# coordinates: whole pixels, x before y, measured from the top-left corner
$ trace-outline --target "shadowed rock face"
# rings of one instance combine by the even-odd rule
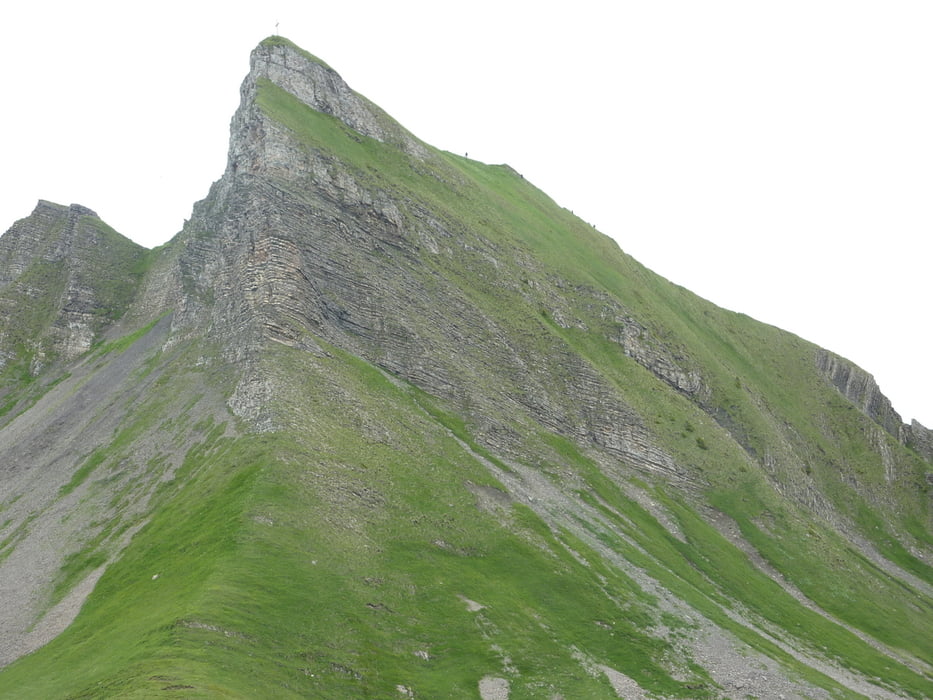
[[[136,267],[146,250],[111,230],[88,208],[76,204],[66,207],[41,200],[30,216],[17,222],[0,239],[0,335],[0,358],[3,363],[26,361],[33,375],[54,358],[72,359],[87,351],[103,331],[124,312],[132,299],[139,276]]]

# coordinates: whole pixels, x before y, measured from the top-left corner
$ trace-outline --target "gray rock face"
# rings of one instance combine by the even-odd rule
[[[310,108],[336,118],[362,135],[384,142],[389,142],[402,146],[409,154],[421,157],[428,153],[422,143],[396,123],[378,107],[353,91],[336,71],[284,40],[266,40],[253,51],[250,58],[250,71],[241,88],[242,106],[248,108],[254,102],[257,81],[267,80],[293,95]],[[240,140],[237,136],[238,127],[249,126],[251,121],[234,119],[234,140]],[[231,152],[234,162],[238,154]]]
[[[906,436],[905,443],[914,449],[933,465],[933,431],[927,428],[914,419],[906,428]],[[933,473],[927,477],[933,484]]]
[[[620,329],[616,341],[624,348],[625,354],[631,357],[658,377],[679,391],[695,398],[702,399],[708,396],[709,390],[698,371],[686,368],[686,358],[678,357],[655,339],[643,325],[630,318],[618,319]]]
[[[871,374],[842,358],[828,351],[821,349],[817,352],[816,361],[818,369],[828,381],[863,412],[901,442],[905,442],[905,430],[907,426],[903,424],[901,417],[894,409],[888,398],[884,396]]]

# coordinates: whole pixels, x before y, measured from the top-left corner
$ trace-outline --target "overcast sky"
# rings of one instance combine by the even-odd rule
[[[277,31],[329,63],[355,88],[432,145],[491,163],[507,163],[656,272],[727,308],[785,328],[851,359],[872,373],[903,417],[933,427],[933,376],[930,323],[933,202],[933,2],[720,1],[549,2],[311,2],[213,3],[41,2],[6,3],[0,11],[0,57],[3,73],[0,232],[31,212],[38,198],[87,205],[121,233],[149,247],[170,239],[224,169],[229,125],[253,46]]]

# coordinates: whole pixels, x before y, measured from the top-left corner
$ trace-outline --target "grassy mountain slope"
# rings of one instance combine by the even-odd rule
[[[51,386],[39,402],[0,429],[0,442],[28,474],[43,469],[55,477],[38,483],[9,472],[0,493],[0,571],[67,508],[92,514],[58,526],[72,537],[40,589],[49,609],[95,571],[100,578],[74,622],[45,646],[0,670],[2,697],[503,697],[915,697],[933,697],[930,463],[842,396],[817,366],[818,348],[795,336],[717,307],[651,273],[506,166],[489,166],[433,150],[346,88],[325,65],[278,37],[260,44],[234,125],[229,168],[177,239],[133,263],[147,274],[109,344],[39,374]],[[98,377],[106,387],[112,422],[80,422],[80,386]],[[39,427],[63,423],[82,435],[81,450],[45,448]]]

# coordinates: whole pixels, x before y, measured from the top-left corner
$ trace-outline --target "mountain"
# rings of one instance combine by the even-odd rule
[[[109,228],[87,208],[43,203],[0,238],[0,664],[0,697],[124,697],[837,698],[933,697],[933,433],[918,423],[904,424],[868,373],[837,355],[781,330],[715,306],[652,273],[507,166],[488,166],[425,145],[348,85],[326,64],[279,36],[256,47],[232,124],[227,168],[170,243],[145,251]]]

